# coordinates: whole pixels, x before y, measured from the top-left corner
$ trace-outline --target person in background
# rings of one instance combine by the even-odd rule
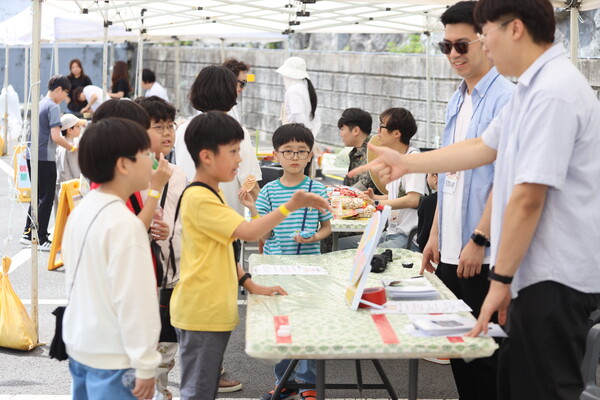
[[[81,61],[78,59],[72,59],[69,63],[69,67],[70,73],[67,77],[71,84],[71,90],[67,99],[67,108],[69,112],[81,117],[81,109],[86,106],[85,102],[83,103],[75,101],[74,92],[78,87],[84,87],[92,84],[91,78],[85,74]]]
[[[240,215],[244,215],[244,207],[239,200],[238,195],[243,183],[250,175],[254,176],[256,182],[253,189],[250,191],[255,200],[258,196],[259,188],[258,181],[262,180],[262,174],[255,150],[252,144],[249,132],[243,127],[241,119],[241,112],[236,105],[227,113],[239,122],[244,132],[244,138],[240,144],[240,154],[242,158],[236,177],[231,182],[223,182],[220,187],[224,194],[228,205],[237,211]],[[250,68],[246,63],[230,58],[223,63],[223,67],[232,71],[237,78],[237,99],[239,100],[247,84],[247,74]]]
[[[81,110],[81,115],[89,113],[93,114],[102,103],[103,103],[104,99],[103,93],[101,88],[97,86],[93,85],[88,85],[88,86],[76,88],[73,92],[73,102],[77,102],[85,105]]]
[[[129,98],[129,93],[131,90],[127,64],[123,61],[118,61],[114,64],[111,79],[112,84],[111,87],[111,92],[107,95],[114,99]]]
[[[49,80],[47,95],[39,102],[39,134],[37,168],[38,172],[38,226],[39,243],[38,250],[49,252],[51,248],[51,241],[49,240],[48,227],[55,197],[55,188],[57,180],[56,153],[57,146],[64,147],[67,151],[74,152],[78,149],[61,135],[60,128],[61,124],[59,104],[67,98],[71,87],[69,79],[61,75],[56,75]],[[23,234],[19,242],[27,246],[31,244],[31,205],[30,205]],[[27,158],[28,170],[31,178],[31,168],[30,151],[28,151]],[[31,144],[31,131],[28,140]]]
[[[422,252],[429,238],[430,232],[432,226],[438,198],[437,192],[438,188],[438,173],[427,173],[427,183],[429,188],[430,194],[421,197],[417,211],[418,219],[418,228],[416,240],[420,251]]]
[[[157,97],[161,98],[167,102],[170,102],[165,88],[161,84],[156,81],[156,75],[152,70],[148,69],[142,69],[142,89],[146,90],[145,97],[157,96]]]
[[[349,108],[344,110],[338,122],[338,127],[340,131],[340,136],[344,145],[353,148],[349,154],[349,171],[367,162],[367,145],[369,141],[369,137],[372,127],[372,116],[367,112],[358,108]],[[362,191],[366,191],[371,187],[376,195],[382,195],[371,178],[368,172],[353,178],[346,176],[344,179],[343,184],[347,186],[352,186]]]
[[[318,99],[316,91],[310,79],[308,74],[305,60],[299,57],[290,57],[275,71],[283,77],[285,88],[284,102],[281,109],[280,118],[282,124],[293,123],[303,123],[313,134],[315,141],[320,131],[321,125],[320,109],[318,109]],[[310,163],[307,167],[307,175],[314,176],[318,159],[322,152],[316,143],[313,151],[315,155],[315,162]]]
[[[79,165],[77,152],[71,152],[61,146],[57,148],[56,163],[57,161],[57,183],[60,189],[60,184],[68,180],[79,179],[81,173]],[[76,140],[80,135],[82,126],[85,126],[85,120],[81,120],[72,114],[64,114],[61,118],[61,133],[72,146],[77,147]]]

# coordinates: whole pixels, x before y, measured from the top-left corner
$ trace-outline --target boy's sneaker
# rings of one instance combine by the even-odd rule
[[[283,388],[281,391],[278,399],[273,399],[272,397],[275,391],[276,390],[271,390],[271,391],[263,395],[260,400],[281,400],[289,398],[298,394],[298,389]]]
[[[48,240],[47,240],[38,246],[38,250],[44,252],[50,252],[51,248],[52,242]]]
[[[22,236],[19,240],[19,243],[23,244],[21,245],[30,246],[31,244],[31,231],[30,229],[25,232],[24,232]]]
[[[300,396],[302,400],[316,400],[316,391],[312,390],[307,390],[300,393]]]
[[[242,385],[239,381],[229,380],[223,377],[221,377],[219,383],[218,393],[225,393],[238,391],[242,389]]]

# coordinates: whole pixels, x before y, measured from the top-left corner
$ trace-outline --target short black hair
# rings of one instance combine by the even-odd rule
[[[464,23],[473,26],[473,27],[477,33],[481,33],[481,26],[475,22],[474,11],[477,1],[460,1],[451,6],[441,15],[440,19],[443,25]]]
[[[359,108],[349,108],[343,111],[342,115],[338,121],[338,128],[341,129],[344,125],[351,129],[352,129],[356,126],[358,126],[362,132],[368,135],[371,133],[372,125],[372,119],[371,115],[367,112]]]
[[[555,32],[556,24],[553,7],[549,0],[479,0],[474,11],[474,15],[476,23],[481,26],[488,22],[504,22],[512,18],[521,20],[526,27],[528,32],[535,44],[553,44],[555,37]]]
[[[238,60],[234,58],[229,58],[225,60],[225,62],[221,65],[229,69],[233,72],[237,80],[237,77],[241,71],[245,72],[249,71],[250,67],[247,63]]]
[[[145,129],[149,129],[150,125],[150,117],[147,111],[140,105],[130,100],[109,99],[101,104],[96,110],[93,115],[92,122],[94,123],[107,118],[115,117],[128,119],[138,123]]]
[[[83,92],[83,87],[81,86],[79,86],[72,90],[72,101],[77,104],[81,104],[85,103],[85,101],[81,102],[79,98],[82,92]]]
[[[196,167],[200,166],[199,153],[203,150],[209,150],[218,155],[219,150],[219,146],[242,141],[244,137],[244,132],[241,126],[235,119],[223,112],[219,111],[209,111],[193,118],[189,124],[185,132],[184,139],[188,150],[193,160]]]
[[[158,122],[162,120],[165,121],[175,121],[176,109],[172,105],[163,99],[157,96],[151,96],[149,97],[138,97],[133,101],[145,109],[149,115],[151,120]]]
[[[385,118],[389,117],[386,125],[390,131],[399,130],[401,134],[400,141],[406,145],[410,144],[410,139],[416,134],[417,130],[416,122],[411,112],[403,108],[389,108],[380,115],[380,120],[382,123]]]
[[[152,70],[148,69],[143,69],[142,72],[142,82],[147,83],[152,83],[156,82],[156,76],[154,72]]]
[[[59,87],[66,91],[70,91],[71,89],[71,83],[67,77],[62,75],[55,75],[50,78],[50,79],[48,83],[48,91],[52,91]]]
[[[285,124],[276,129],[272,137],[273,148],[277,151],[282,146],[291,142],[295,142],[304,143],[312,150],[314,143],[314,136],[311,131],[303,123],[288,123],[290,124]]]
[[[133,158],[138,152],[150,149],[150,142],[148,134],[138,123],[122,118],[107,118],[90,124],[79,142],[78,155],[78,161],[82,174],[93,182],[100,184],[112,181],[114,177],[114,170],[118,159],[122,157]]]
[[[215,110],[227,112],[237,104],[237,78],[231,70],[222,66],[214,66],[210,65],[202,69],[196,78],[191,87],[189,94],[189,98],[192,105],[195,109],[204,112]]]

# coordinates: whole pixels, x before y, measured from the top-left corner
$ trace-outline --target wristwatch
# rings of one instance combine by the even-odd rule
[[[477,230],[475,230],[475,232],[471,235],[471,239],[477,246],[484,247],[490,247],[490,242],[488,237],[481,232]]]
[[[488,277],[489,280],[497,281],[504,284],[511,284],[513,278],[512,276],[510,277],[497,274],[494,272],[495,266],[489,270]]]

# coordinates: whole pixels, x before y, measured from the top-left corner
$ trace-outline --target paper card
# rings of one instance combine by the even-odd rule
[[[286,265],[266,264],[262,264],[257,266],[253,268],[253,274],[257,276],[260,275],[328,275],[328,271],[320,266],[300,265]]]
[[[409,314],[424,314],[439,313],[437,314],[464,312],[470,312],[473,310],[462,300],[433,300],[411,301],[396,301],[390,300],[386,302],[383,310],[371,310],[372,314],[398,313]]]

